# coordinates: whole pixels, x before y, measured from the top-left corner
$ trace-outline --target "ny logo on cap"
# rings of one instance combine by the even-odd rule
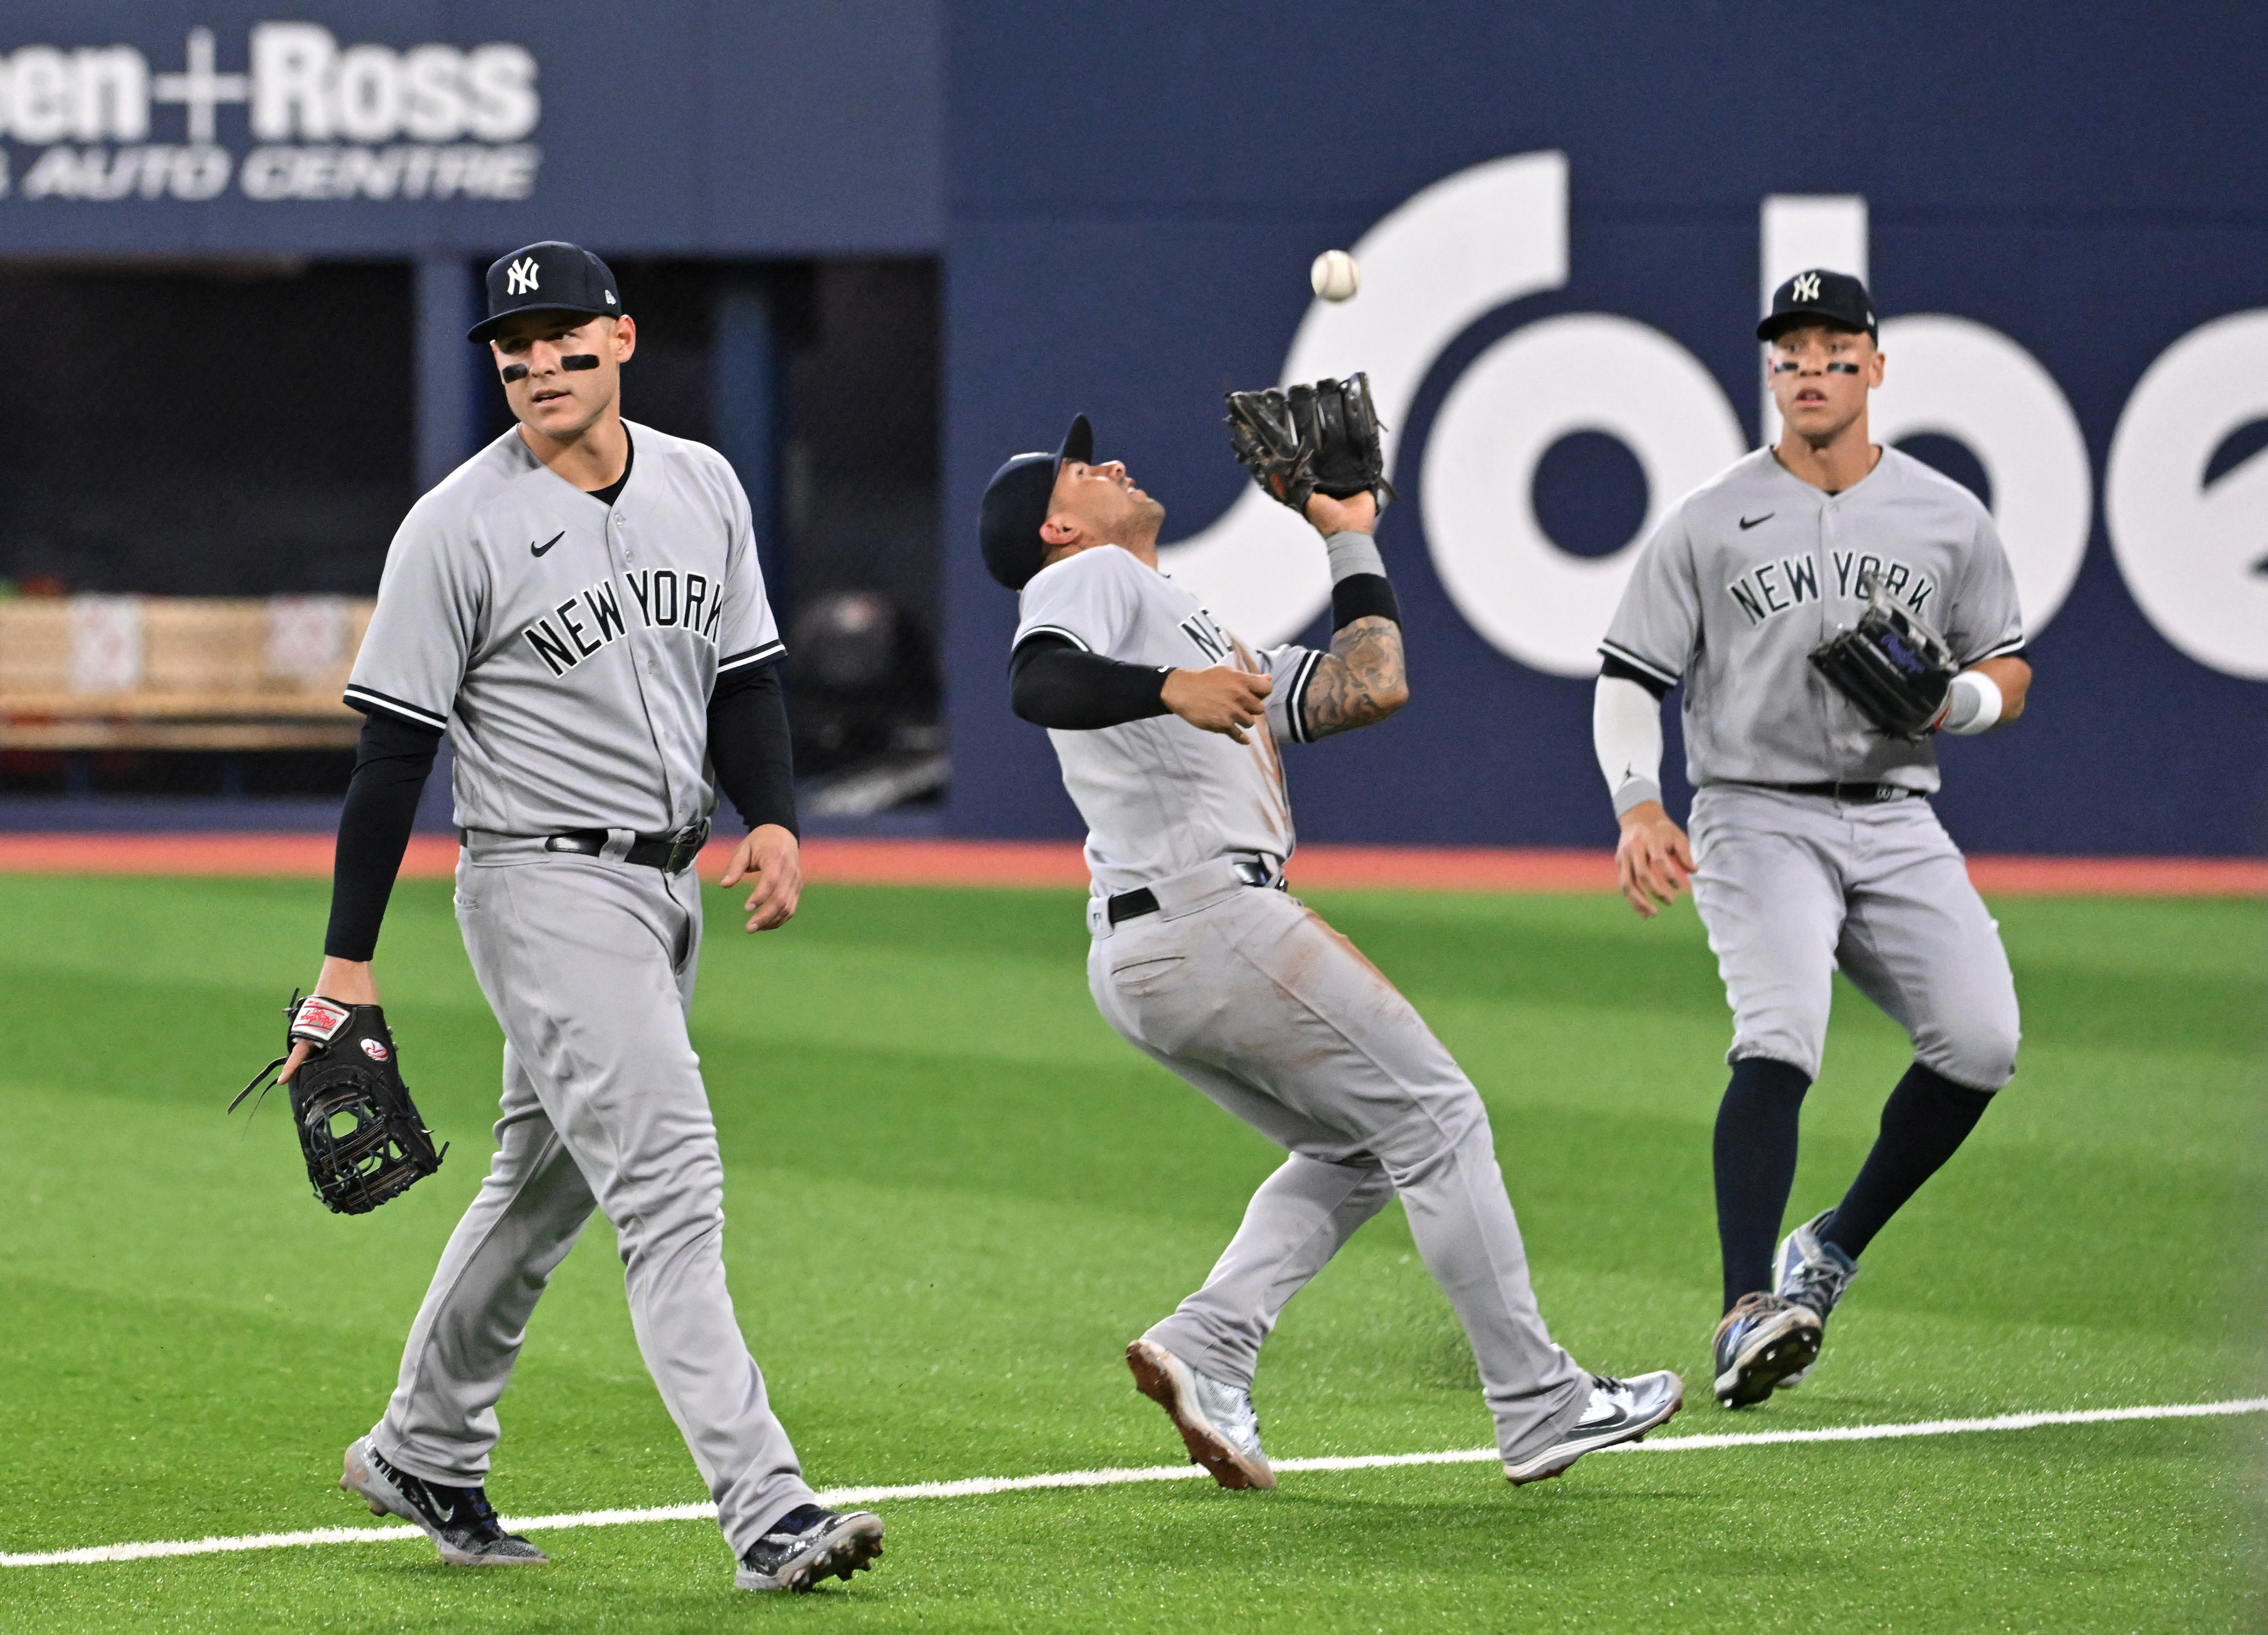
[[[1815,272],[1800,274],[1793,280],[1793,298],[1799,302],[1815,302],[1820,297],[1820,275]]]
[[[539,285],[539,267],[533,256],[523,258],[512,263],[507,269],[507,294],[517,295],[536,291]]]

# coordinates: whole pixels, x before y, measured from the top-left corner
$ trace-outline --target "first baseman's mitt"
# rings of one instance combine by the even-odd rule
[[[1959,668],[1947,641],[1914,610],[1891,594],[1871,569],[1861,571],[1860,586],[1869,602],[1856,628],[1840,633],[1808,654],[1810,661],[1885,734],[1909,741],[1924,741],[1942,714],[1950,685]]]
[[[1379,424],[1371,401],[1366,373],[1359,372],[1344,379],[1261,391],[1228,392],[1226,423],[1234,455],[1267,494],[1304,516],[1307,499],[1317,491],[1341,500],[1368,490],[1383,504],[1394,493],[1386,480]]]
[[[269,1063],[230,1104],[231,1112],[257,1088],[264,1094],[293,1045],[305,1040],[313,1049],[287,1083],[297,1131],[317,1197],[336,1213],[367,1213],[438,1168],[446,1148],[437,1151],[401,1077],[397,1053],[379,1005],[349,1005],[318,996],[295,997],[287,1009],[287,1054]]]

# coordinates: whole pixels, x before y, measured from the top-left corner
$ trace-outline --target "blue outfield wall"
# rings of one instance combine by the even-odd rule
[[[1230,461],[1219,423],[1222,387],[1276,383],[1295,360],[1401,373],[1395,477],[1403,495],[1380,534],[1406,612],[1414,701],[1386,725],[1289,754],[1303,837],[1347,842],[1607,845],[1614,830],[1589,745],[1587,650],[1628,557],[1613,550],[1640,517],[1759,437],[1760,365],[1751,331],[1770,256],[1865,262],[1882,313],[1898,434],[1958,475],[1984,473],[2033,612],[2037,691],[2014,729],[1947,746],[1942,813],[1970,850],[2050,853],[2244,853],[2260,850],[2268,790],[2268,146],[2258,136],[2268,14],[2238,5],[1999,8],[1443,4],[1407,11],[1326,0],[1300,9],[1004,4],[947,8],[947,659],[955,782],[947,823],[966,835],[1072,836],[1079,829],[1043,735],[1008,713],[1004,669],[1015,601],[983,574],[972,528],[983,482],[1008,453],[1051,445],[1075,410],[1168,508],[1167,541],[1204,538],[1174,569],[1252,637],[1325,641],[1315,575]],[[1308,260],[1373,236],[1364,294],[1331,313],[1310,301]],[[1528,519],[1531,481],[1545,527],[1588,557],[1557,551]]]
[[[610,254],[724,258],[945,255],[946,662],[956,784],[944,821],[966,835],[1075,835],[1043,736],[1008,714],[1003,671],[1013,600],[982,576],[972,531],[981,483],[1005,453],[1049,444],[1077,409],[1169,506],[1174,571],[1248,638],[1322,640],[1320,554],[1241,480],[1219,427],[1221,388],[1367,367],[1394,431],[1400,504],[1381,533],[1407,612],[1416,698],[1392,723],[1292,755],[1303,834],[1342,841],[1604,844],[1613,830],[1588,748],[1588,656],[1639,521],[1761,436],[1759,355],[1749,335],[1769,268],[1863,261],[1885,316],[1891,377],[1877,405],[1899,439],[1989,490],[2034,615],[2039,690],[2014,730],[1948,747],[1947,817],[1973,849],[2054,852],[2242,853],[2261,849],[2268,769],[2268,149],[2257,130],[2268,13],[2239,5],[1730,8],[1715,4],[1141,5],[931,0],[512,5],[499,0],[86,0],[70,7],[0,0],[0,255],[14,258],[396,257],[421,262],[421,468],[441,470],[468,431],[466,266],[532,237],[572,236]],[[1329,310],[1308,298],[1307,261],[1335,245],[1362,254],[1365,292]]]

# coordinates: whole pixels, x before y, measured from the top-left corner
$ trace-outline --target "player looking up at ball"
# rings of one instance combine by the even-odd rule
[[[846,1578],[880,1553],[881,1522],[818,1506],[737,1322],[723,1267],[722,1168],[715,1125],[687,1027],[703,927],[696,858],[720,787],[750,825],[721,882],[751,881],[749,932],[775,928],[795,912],[801,882],[786,719],[773,666],[783,653],[756,556],[748,501],[720,454],[621,417],[621,374],[637,342],[611,270],[578,246],[553,241],[525,246],[488,269],[489,315],[468,337],[489,347],[517,423],[413,506],[390,547],[374,613],[345,696],[367,718],[340,828],[332,910],[317,993],[350,1005],[378,1003],[372,959],[386,906],[444,730],[453,742],[455,818],[462,840],[454,902],[472,967],[504,1034],[499,1145],[482,1187],[451,1239],[409,1337],[394,1394],[377,1425],[348,1449],[341,1487],[423,1528],[454,1565],[541,1564],[535,1546],[501,1529],[483,1492],[504,1394],[538,1297],[596,1208],[614,1225],[640,1351],[712,1495],[744,1589],[804,1588],[829,1573]]]
[[[1170,1414],[1192,1456],[1228,1488],[1273,1486],[1249,1395],[1261,1348],[1285,1305],[1360,1226],[1399,1195],[1424,1261],[1454,1307],[1475,1354],[1507,1478],[1518,1484],[1556,1476],[1587,1451],[1639,1437],[1678,1410],[1683,1386],[1669,1372],[1619,1381],[1587,1374],[1550,1338],[1530,1290],[1522,1241],[1497,1162],[1488,1116],[1475,1088],[1407,1001],[1337,932],[1282,889],[1294,836],[1279,748],[1377,723],[1398,709],[1408,694],[1398,610],[1373,536],[1374,495],[1286,497],[1322,534],[1335,583],[1332,648],[1249,650],[1159,568],[1156,541],[1165,511],[1116,461],[1096,462],[1088,421],[1079,416],[1057,453],[1018,455],[1001,468],[984,493],[980,532],[988,570],[1021,599],[1011,660],[1013,710],[1049,731],[1065,784],[1088,825],[1090,988],[1100,1011],[1124,1039],[1291,1153],[1252,1199],[1242,1224],[1202,1288],[1128,1348],[1136,1382]]]
[[[2016,993],[1996,927],[1927,799],[1940,783],[1931,733],[1978,733],[2021,714],[2030,678],[2014,577],[1988,512],[1966,489],[1868,436],[1867,399],[1886,372],[1871,300],[1859,279],[1818,269],[1783,284],[1756,335],[1769,344],[1769,384],[1786,427],[1776,446],[1749,454],[1677,504],[1645,546],[1602,647],[1594,735],[1622,829],[1616,858],[1623,894],[1647,918],[1690,881],[1735,1016],[1729,1082],[1715,1125],[1714,1163],[1725,1313],[1713,1338],[1716,1396],[1727,1407],[1747,1406],[1800,1381],[1817,1357],[1825,1323],[1886,1222],[1955,1151],[2014,1072],[2020,1030]],[[1911,1034],[1915,1059],[1882,1109],[1879,1139],[1842,1200],[1773,1245],[1792,1190],[1801,1101],[1819,1072],[1836,969]],[[1823,673],[1812,655],[1867,612],[1873,588],[1940,631],[1960,668],[1924,731],[1887,732]],[[1660,799],[1660,698],[1680,683],[1692,801],[1690,844]]]

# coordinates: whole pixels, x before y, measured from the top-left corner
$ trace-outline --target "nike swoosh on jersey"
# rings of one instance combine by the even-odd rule
[[[1742,531],[1746,531],[1770,519],[1777,513],[1766,513],[1755,519],[1742,518],[1739,521],[1739,527]]]
[[[531,541],[530,548],[532,556],[541,558],[563,537],[564,530],[563,530],[540,546]]]

